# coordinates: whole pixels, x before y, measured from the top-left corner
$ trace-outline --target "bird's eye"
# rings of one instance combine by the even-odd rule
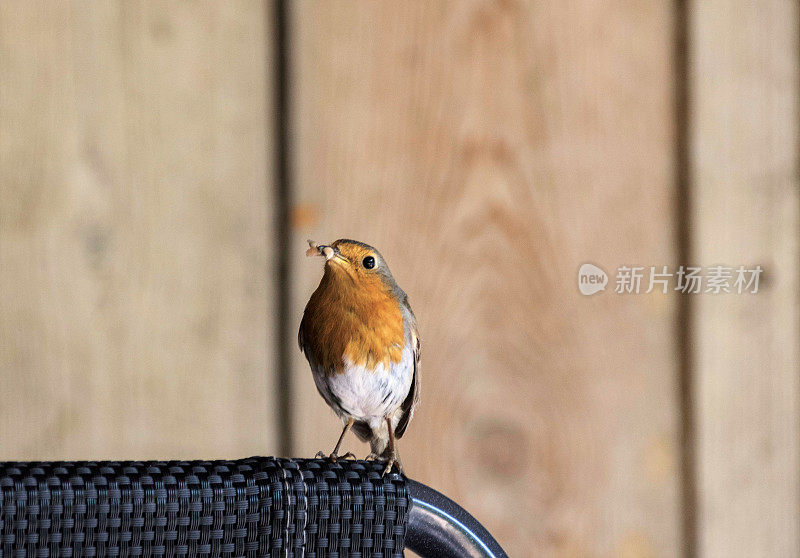
[[[375,264],[375,258],[372,256],[366,256],[362,261],[363,268],[370,269],[374,268]]]

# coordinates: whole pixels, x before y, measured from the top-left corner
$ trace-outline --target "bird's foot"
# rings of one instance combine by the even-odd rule
[[[371,453],[365,458],[366,461],[385,462],[386,464],[385,468],[382,474],[383,477],[392,470],[393,466],[396,465],[400,474],[405,474],[400,459],[398,452],[391,453],[388,457],[380,454]]]
[[[398,454],[393,452],[388,458],[384,458],[386,461],[386,465],[382,474],[384,476],[392,471],[392,469],[396,464],[398,472],[402,475],[404,475],[403,467]]]
[[[352,452],[348,452],[340,457],[335,451],[329,455],[319,450],[315,456],[316,459],[326,459],[326,458],[335,463],[340,459],[356,459],[356,456]]]

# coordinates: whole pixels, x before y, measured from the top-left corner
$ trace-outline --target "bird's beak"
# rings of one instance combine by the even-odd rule
[[[341,255],[337,249],[329,245],[319,244],[313,241],[309,240],[309,248],[306,252],[306,256],[323,256],[326,258],[326,262],[331,261],[337,263],[350,263],[347,259]]]

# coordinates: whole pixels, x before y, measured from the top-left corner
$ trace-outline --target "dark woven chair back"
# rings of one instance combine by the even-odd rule
[[[402,556],[405,545],[425,557],[450,558],[501,558],[506,555],[486,530],[467,512],[435,490],[394,473],[382,477],[382,463],[256,457],[233,461],[65,462],[0,462],[0,558],[48,557],[264,557],[391,557]]]
[[[254,458],[233,461],[1,463],[0,476],[2,507],[0,514],[0,557],[161,556],[382,556],[402,556],[409,503],[405,480],[395,473],[381,478],[382,465],[370,463]]]

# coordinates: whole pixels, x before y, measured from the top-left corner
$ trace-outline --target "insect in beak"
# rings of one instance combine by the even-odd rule
[[[349,263],[347,259],[342,256],[337,249],[329,245],[319,244],[311,240],[308,240],[309,248],[306,252],[306,256],[324,256],[327,262],[334,259],[340,263]]]

